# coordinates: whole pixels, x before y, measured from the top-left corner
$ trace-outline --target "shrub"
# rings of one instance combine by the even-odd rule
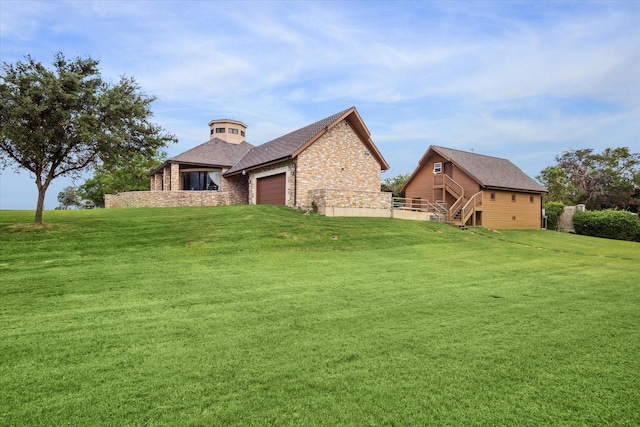
[[[562,202],[551,202],[551,201],[544,204],[545,213],[547,217],[547,228],[550,229],[556,230],[557,228],[559,218],[563,211],[565,206]]]
[[[627,211],[609,210],[598,211],[576,212],[573,218],[574,229],[577,234],[621,240],[640,241],[640,220],[636,214]]]

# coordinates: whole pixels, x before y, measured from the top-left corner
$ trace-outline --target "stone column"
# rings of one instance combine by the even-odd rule
[[[180,178],[179,165],[174,163],[171,164],[170,183],[170,190],[173,191],[178,191],[181,189],[180,184]]]

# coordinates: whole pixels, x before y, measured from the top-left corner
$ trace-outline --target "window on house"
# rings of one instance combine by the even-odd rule
[[[512,202],[516,202],[516,195],[514,194],[511,195],[511,200]]]
[[[229,128],[229,133],[232,134],[237,134],[239,133],[238,130],[239,129]]]
[[[220,191],[221,181],[221,171],[186,171],[181,173],[181,178],[182,190],[197,191]]]
[[[442,173],[442,162],[434,162],[434,167],[433,172],[437,174]]]
[[[211,129],[210,133],[211,135],[214,134],[214,129]]]
[[[244,131],[240,131],[241,136],[244,137],[245,136],[245,132]]]
[[[215,131],[217,133],[225,133],[225,128],[216,128]]]
[[[530,198],[530,203],[534,203],[534,196],[531,195]]]
[[[491,201],[495,201],[496,196],[495,193],[496,192],[491,192],[490,195],[490,199]]]

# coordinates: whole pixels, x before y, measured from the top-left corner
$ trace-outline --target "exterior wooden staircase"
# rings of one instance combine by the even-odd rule
[[[482,190],[468,198],[465,197],[464,188],[449,176],[445,174],[438,174],[434,176],[434,188],[443,188],[445,192],[450,194],[457,199],[448,209],[447,220],[445,222],[465,229],[468,221],[475,213],[478,207],[482,206]]]
[[[393,209],[400,210],[407,210],[421,212],[428,212],[432,213],[431,220],[442,221],[461,228],[466,229],[466,225],[471,218],[471,225],[476,225],[474,215],[477,210],[481,209],[482,203],[482,191],[480,191],[470,197],[465,197],[464,188],[449,176],[444,174],[434,175],[434,188],[441,188],[457,199],[449,207],[444,200],[437,200],[433,203],[428,200],[417,198],[407,198],[393,197]]]

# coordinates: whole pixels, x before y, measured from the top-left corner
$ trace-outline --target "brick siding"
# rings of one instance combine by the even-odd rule
[[[346,121],[342,121],[332,128],[297,157],[297,180],[296,184],[298,193],[297,207],[307,208],[311,206],[309,191],[319,189],[329,189],[380,193],[380,165],[373,156],[369,154],[364,144]]]
[[[280,173],[286,170],[287,206],[295,208],[310,208],[313,200],[318,206],[339,208],[364,209],[391,209],[391,193],[381,193],[380,188],[380,165],[368,151],[363,143],[344,119],[322,136],[294,159],[281,162],[251,171],[248,175],[238,175],[222,179],[221,192],[197,191],[180,191],[180,174],[178,164],[172,164],[165,167],[162,174],[157,173],[151,183],[152,191],[129,192],[105,196],[105,206],[109,208],[132,207],[207,206],[256,203],[256,178],[264,176],[268,176],[269,172]]]
[[[375,209],[390,209],[392,205],[392,193],[376,191],[334,190],[335,189],[318,189],[314,190],[310,190],[308,196],[309,200],[315,202],[318,207],[358,208]]]
[[[126,192],[115,195],[105,195],[105,208],[157,207],[199,206],[211,206],[228,205],[233,198],[233,194],[229,192],[205,191],[136,191],[134,192]]]

